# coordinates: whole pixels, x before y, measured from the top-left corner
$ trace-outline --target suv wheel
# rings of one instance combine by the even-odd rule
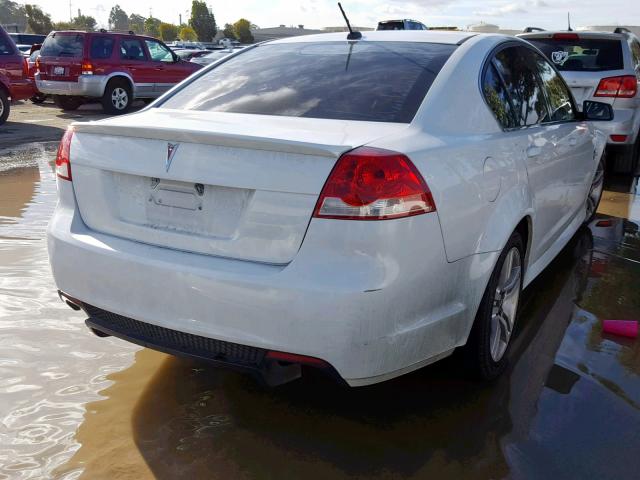
[[[499,257],[477,312],[476,317],[465,350],[465,359],[469,370],[484,380],[492,380],[499,376],[507,365],[507,352],[514,329],[522,286],[524,252],[522,238],[518,232],[514,232],[511,236]]]
[[[133,101],[131,89],[127,81],[121,80],[113,80],[108,83],[102,98],[102,105],[105,113],[114,114],[122,114],[128,111]]]
[[[7,94],[4,90],[0,88],[0,125],[4,124],[8,117],[10,109],[10,105]]]
[[[55,105],[65,111],[70,111],[77,110],[83,103],[81,98],[73,96],[61,95],[54,96],[54,101]]]

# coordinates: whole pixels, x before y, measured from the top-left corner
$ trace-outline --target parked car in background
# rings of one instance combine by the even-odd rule
[[[35,44],[42,44],[47,36],[40,34],[18,33],[7,33],[13,40],[17,45],[26,45],[31,46]]]
[[[173,51],[180,59],[185,60],[189,60],[193,58],[200,57],[212,52],[208,50],[201,50],[179,49],[173,49]]]
[[[37,88],[41,93],[54,96],[54,100],[59,107],[65,110],[75,110],[88,98],[100,99],[105,113],[118,114],[127,112],[135,98],[148,99],[156,98],[200,68],[199,65],[182,60],[163,43],[155,38],[131,34],[113,33],[103,31],[95,32],[61,31],[51,33],[42,44],[38,70],[35,76]]]
[[[521,292],[552,260],[581,226],[592,220],[602,193],[604,136],[590,121],[612,119],[609,104],[588,101],[580,113],[566,84],[552,64],[527,41],[500,35],[478,35],[468,32],[370,32],[355,42],[344,33],[299,36],[251,46],[212,68],[204,69],[150,107],[128,116],[74,124],[63,137],[56,162],[60,198],[48,230],[49,254],[55,280],[65,302],[88,313],[87,325],[100,335],[113,335],[166,352],[184,354],[262,374],[271,385],[300,377],[300,364],[326,369],[354,387],[380,382],[427,365],[464,346],[468,365],[480,378],[493,379],[505,369]]]
[[[10,112],[11,102],[30,98],[35,92],[32,81],[28,77],[28,65],[27,60],[17,48],[14,42],[1,26],[0,28],[0,125],[5,124]]]
[[[27,57],[30,55],[30,51],[32,47],[32,45],[20,44],[16,44],[16,46],[20,52],[23,56]]]
[[[405,19],[400,20],[391,20],[381,21],[378,23],[377,30],[427,30],[428,28],[422,23],[415,20]]]
[[[610,104],[614,108],[615,118],[614,122],[604,122],[598,126],[608,135],[608,150],[622,155],[610,155],[614,171],[621,173],[638,173],[640,152],[640,53],[640,43],[637,37],[629,32],[621,29],[617,33],[593,32],[543,31],[519,35],[539,48],[551,61],[563,75],[579,105],[585,100],[596,100]]]
[[[190,61],[201,65],[208,65],[217,61],[220,59],[225,57],[234,52],[234,49],[228,48],[230,49],[216,50],[212,52],[207,52],[207,55],[191,58]]]

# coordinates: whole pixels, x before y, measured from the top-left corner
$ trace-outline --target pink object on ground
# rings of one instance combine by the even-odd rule
[[[639,326],[638,321],[632,320],[603,320],[603,332],[616,335],[623,336],[631,338],[637,338],[639,331]]]

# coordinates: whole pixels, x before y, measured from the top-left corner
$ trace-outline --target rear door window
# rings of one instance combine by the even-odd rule
[[[508,92],[513,103],[516,120],[519,126],[530,126],[538,124],[548,119],[548,111],[546,101],[541,89],[538,77],[535,71],[533,51],[525,47],[516,46],[506,48],[497,53],[494,59],[494,64],[504,80]]]
[[[533,38],[528,40],[540,49],[559,71],[602,71],[623,69],[624,67],[621,41],[612,39],[589,39],[585,38],[571,39],[541,39]]]
[[[41,56],[46,57],[71,57],[73,58],[82,57],[84,48],[84,34],[80,34],[72,33],[68,34],[64,33],[55,33],[47,37],[41,48]]]
[[[634,67],[636,70],[640,70],[640,44],[637,40],[633,40],[630,42],[630,46],[632,54],[633,59]]]
[[[14,55],[15,53],[13,42],[7,37],[5,37],[0,34],[0,55]]]
[[[128,38],[130,39],[123,38],[120,42],[120,51],[121,59],[127,60],[131,60],[142,61],[146,60],[146,57],[141,40]]]
[[[114,43],[114,38],[105,36],[95,36],[91,39],[90,56],[93,59],[107,59],[111,57],[113,51]]]
[[[547,60],[536,52],[530,51],[532,65],[535,65],[536,69],[549,104],[550,112],[550,116],[549,121],[554,122],[575,120],[575,111],[572,96],[563,80]]]
[[[410,42],[341,42],[305,42],[265,44],[246,50],[222,63],[176,93],[162,105],[168,108],[333,119],[410,123],[415,115],[432,83],[451,54],[456,49],[456,45]]]

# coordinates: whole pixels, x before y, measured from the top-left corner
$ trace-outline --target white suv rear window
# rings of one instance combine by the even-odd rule
[[[444,64],[455,49],[456,45],[410,42],[341,42],[265,44],[245,51],[223,63],[177,92],[161,105],[166,108],[334,119],[410,123],[430,87]]]
[[[623,69],[623,61],[621,40],[593,39],[543,39],[533,38],[528,40],[540,49],[555,66],[559,71],[602,71]]]

